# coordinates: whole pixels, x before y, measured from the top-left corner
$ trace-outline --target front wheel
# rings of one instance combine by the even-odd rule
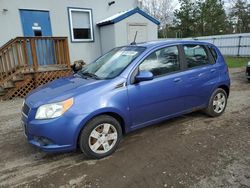
[[[80,135],[79,141],[79,145],[81,150],[87,157],[95,159],[99,159],[107,156],[113,153],[116,149],[122,137],[122,131],[120,123],[114,118],[110,116],[105,115],[101,115],[101,116],[96,117],[89,122],[87,124],[82,131]]]
[[[218,88],[213,92],[213,93],[210,98],[209,104],[208,106],[205,110],[206,114],[207,114],[212,117],[220,116],[225,110],[227,103],[227,94],[224,89]]]

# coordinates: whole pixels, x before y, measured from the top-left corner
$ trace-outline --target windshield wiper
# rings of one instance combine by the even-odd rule
[[[85,72],[81,72],[81,75],[85,76],[96,79],[97,80],[101,79],[96,75],[93,73]]]

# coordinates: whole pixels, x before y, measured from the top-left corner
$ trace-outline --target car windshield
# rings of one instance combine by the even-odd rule
[[[96,79],[111,79],[116,77],[120,74],[121,74],[124,69],[137,57],[146,49],[144,47],[132,46],[125,46],[127,47],[123,47],[115,48],[109,52],[99,58],[95,61],[87,65],[80,71],[79,72],[80,75],[90,77]]]

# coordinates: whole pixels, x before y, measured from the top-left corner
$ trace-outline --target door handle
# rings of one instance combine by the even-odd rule
[[[213,73],[217,70],[215,69],[212,69],[210,70],[212,74]]]
[[[172,81],[176,82],[180,82],[181,80],[181,78],[176,78]]]

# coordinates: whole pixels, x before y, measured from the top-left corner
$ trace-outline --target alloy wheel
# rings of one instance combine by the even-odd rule
[[[118,137],[117,131],[115,127],[111,124],[107,123],[103,123],[95,127],[90,134],[89,137],[88,141],[89,147],[94,153],[101,154],[109,152],[115,145],[117,141]]]
[[[213,101],[213,106],[214,112],[219,113],[221,113],[224,109],[226,105],[226,98],[225,94],[220,92],[221,93],[217,93],[214,98]]]

